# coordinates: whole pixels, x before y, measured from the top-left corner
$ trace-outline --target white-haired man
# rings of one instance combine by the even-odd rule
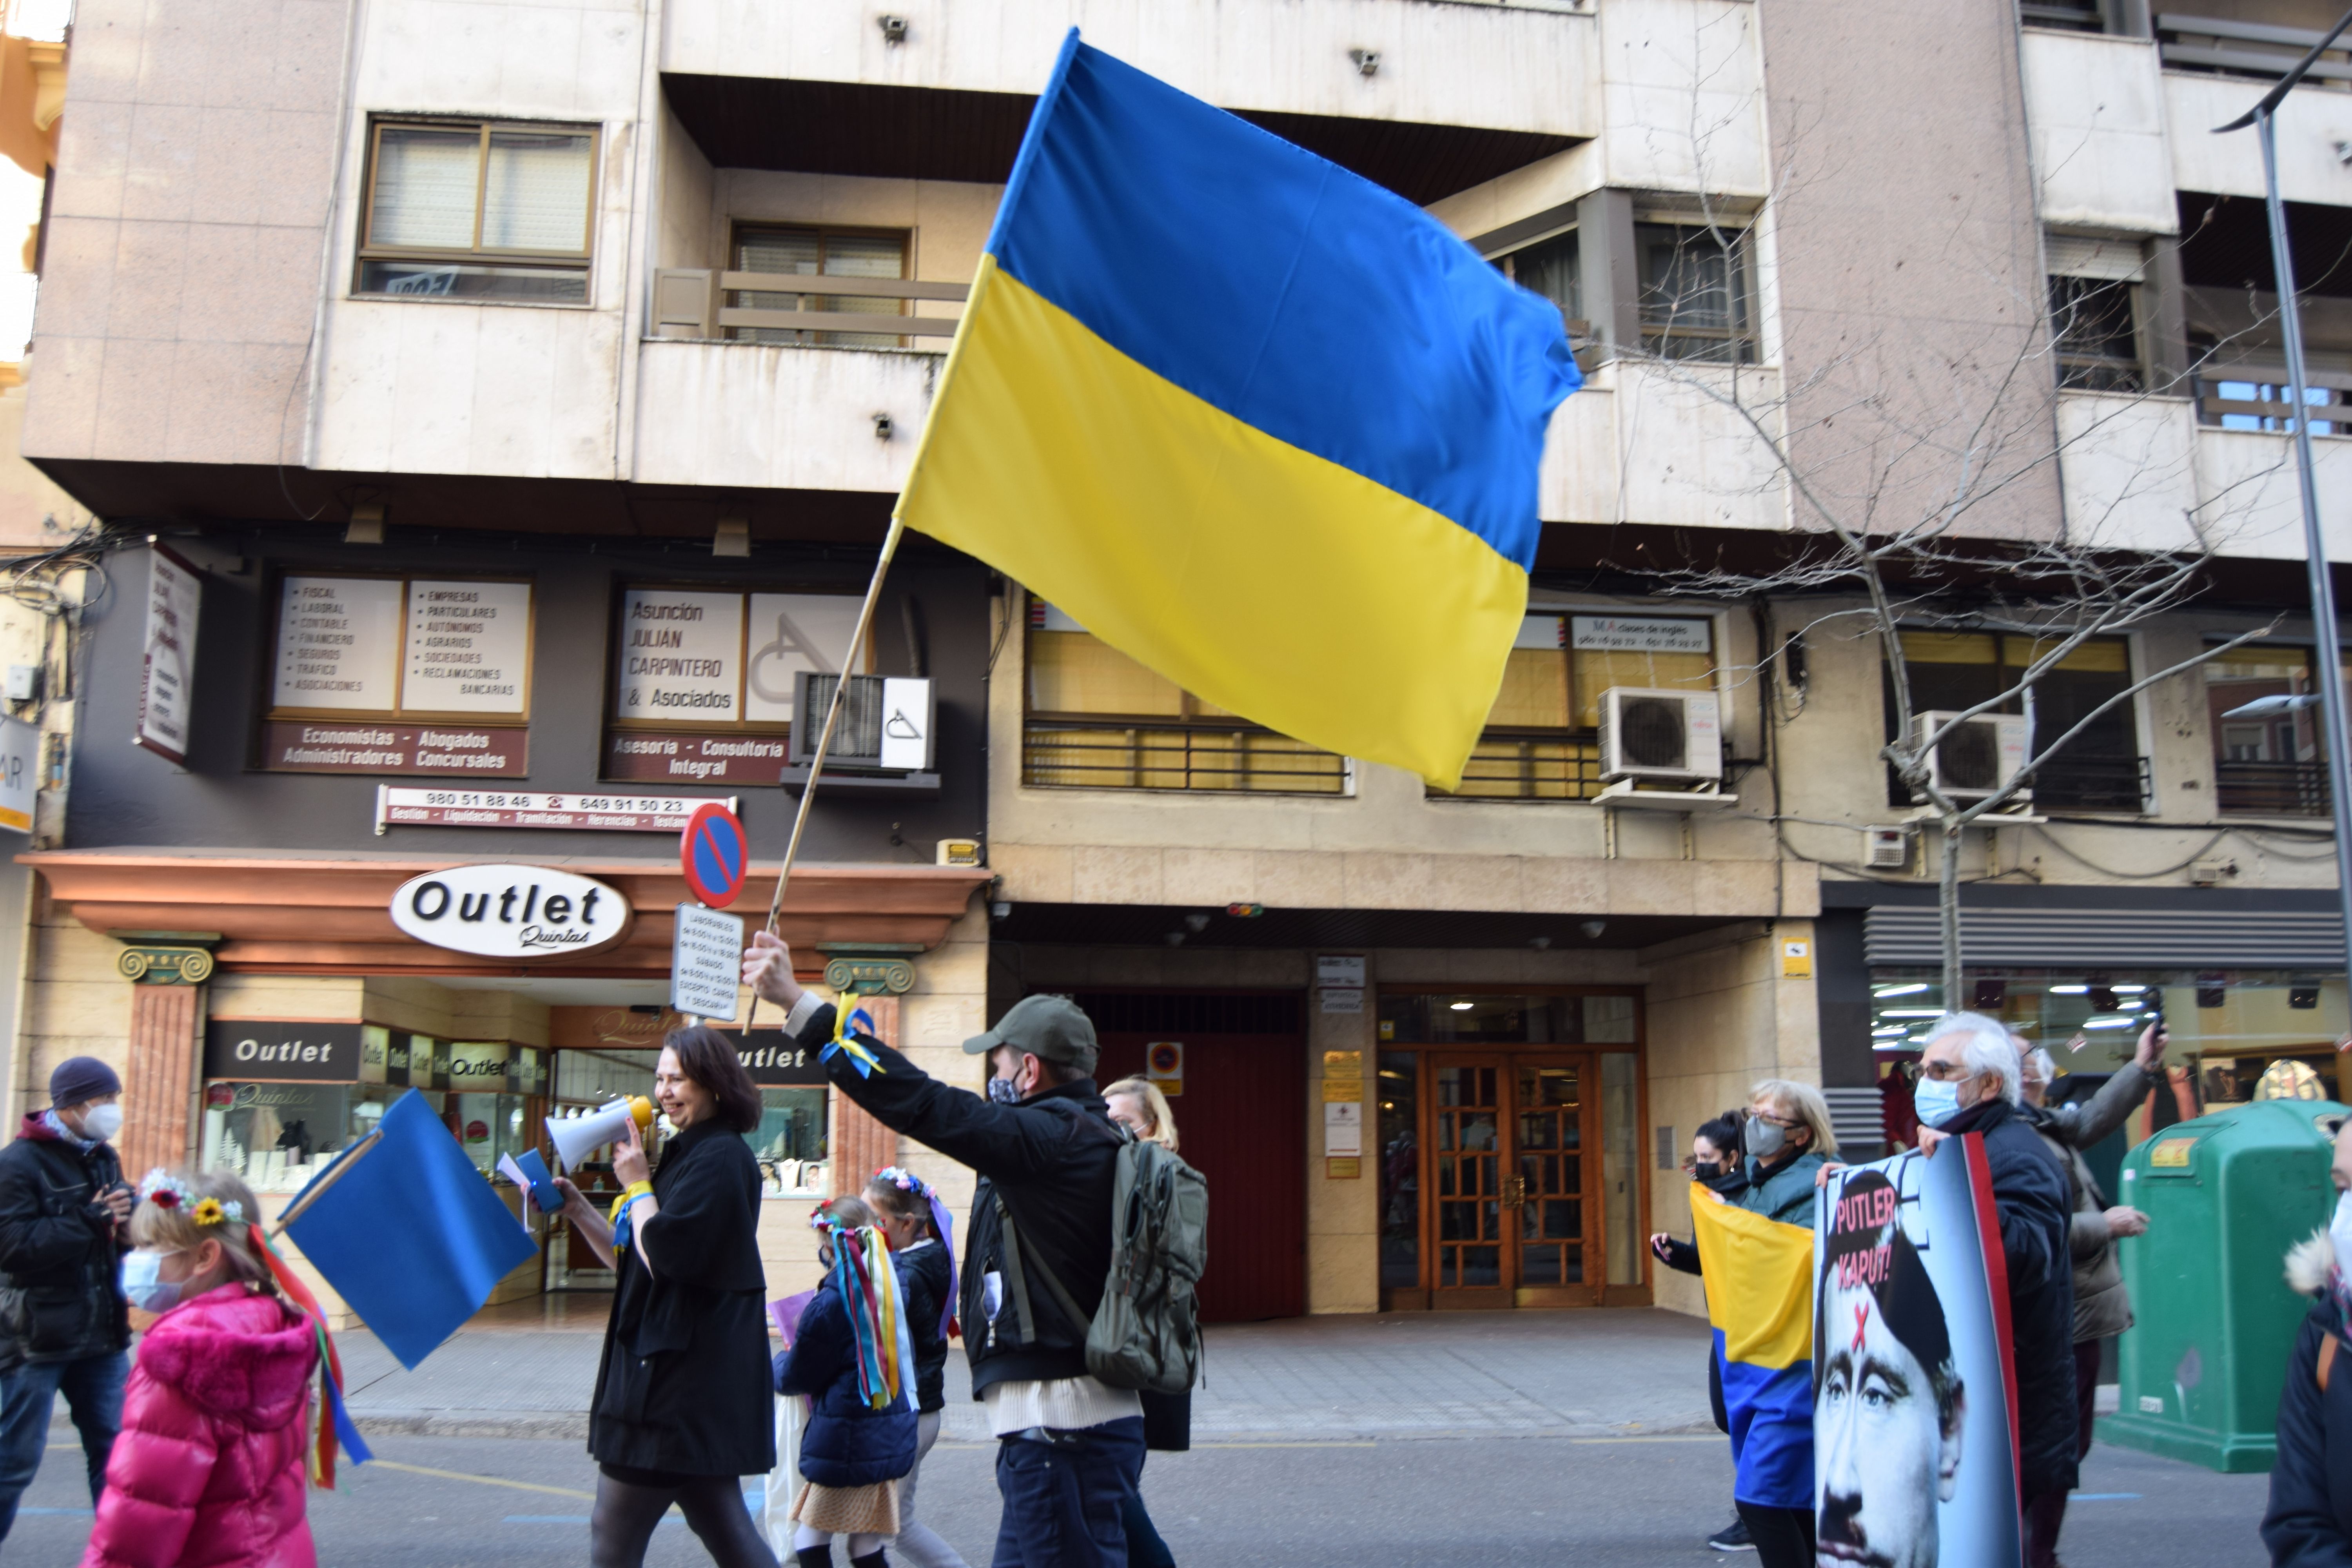
[[[1943,1141],[1970,1133],[1981,1134],[2004,1253],[2018,1398],[2019,1473],[2023,1503],[2072,1489],[2076,1479],[2076,1420],[2073,1353],[2074,1288],[2068,1237],[2071,1192],[2067,1171],[2020,1111],[2020,1056],[2005,1026],[1989,1016],[1963,1013],[1946,1016],[1930,1026],[1915,1095],[1922,1150],[1931,1155]]]

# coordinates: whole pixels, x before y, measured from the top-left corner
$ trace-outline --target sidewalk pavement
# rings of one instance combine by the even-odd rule
[[[1704,1368],[1708,1332],[1705,1322],[1658,1309],[1543,1312],[1455,1312],[1326,1317],[1211,1327],[1206,1335],[1205,1383],[1193,1394],[1192,1436],[1199,1443],[1501,1436],[1599,1436],[1713,1430]],[[404,1371],[369,1333],[338,1336],[351,1406],[363,1434],[583,1438],[602,1344],[602,1302],[572,1296],[492,1310],[457,1333],[414,1372]],[[959,1352],[951,1352],[943,1438],[983,1442],[990,1436]]]

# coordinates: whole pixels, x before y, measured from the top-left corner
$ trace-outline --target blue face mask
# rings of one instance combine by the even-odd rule
[[[160,1313],[179,1303],[184,1288],[184,1282],[162,1279],[160,1276],[160,1265],[165,1254],[144,1251],[132,1251],[124,1257],[122,1268],[122,1288],[128,1304],[152,1313]]]
[[[1961,1109],[1957,1083],[1922,1077],[1914,1086],[1914,1102],[1916,1114],[1922,1124],[1931,1127],[1938,1127],[1958,1114]]]

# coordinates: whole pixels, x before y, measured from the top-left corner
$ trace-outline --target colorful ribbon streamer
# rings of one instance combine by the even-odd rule
[[[249,1233],[280,1289],[310,1320],[320,1349],[319,1370],[322,1396],[316,1405],[318,1426],[314,1437],[305,1443],[310,1456],[310,1483],[329,1490],[334,1489],[338,1439],[355,1465],[368,1462],[373,1458],[348,1411],[343,1394],[343,1375],[338,1353],[317,1299],[271,1245],[261,1226],[249,1226]]]

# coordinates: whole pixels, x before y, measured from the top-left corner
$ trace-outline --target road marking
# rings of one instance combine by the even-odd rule
[[[2137,1500],[2140,1500],[2142,1494],[2131,1493],[2084,1493],[2077,1492],[2071,1495],[2074,1501]]]
[[[89,1508],[37,1508],[29,1507],[17,1509],[18,1516],[62,1516],[89,1517],[93,1514],[93,1510]]]
[[[519,1514],[505,1516],[502,1522],[509,1523],[539,1524],[556,1524],[576,1526],[585,1526],[591,1523],[589,1516],[571,1516]]]
[[[438,1479],[476,1483],[584,1500],[593,1501],[595,1494],[579,1489],[518,1481],[499,1478],[473,1475],[380,1459],[368,1461],[372,1467]]]
[[[1598,1437],[1575,1437],[1569,1439],[1571,1443],[1582,1445],[1605,1445],[1665,1443],[1721,1442],[1727,1441],[1720,1433],[1676,1434]]]
[[[1249,1441],[1201,1443],[1192,1446],[1196,1448],[1221,1449],[1265,1449],[1286,1448],[1318,1449],[1326,1448],[1371,1448],[1379,1446],[1373,1440],[1297,1440],[1294,1441]]]

